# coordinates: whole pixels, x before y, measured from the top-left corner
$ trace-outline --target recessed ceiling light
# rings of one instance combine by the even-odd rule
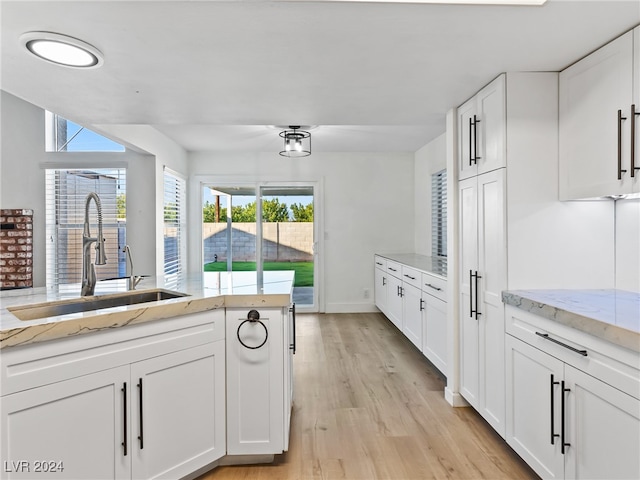
[[[20,36],[20,42],[27,48],[29,52],[38,57],[47,61],[60,65],[77,68],[94,68],[102,65],[103,61],[102,53],[97,49],[91,45],[78,39],[64,35],[50,32],[28,32]]]

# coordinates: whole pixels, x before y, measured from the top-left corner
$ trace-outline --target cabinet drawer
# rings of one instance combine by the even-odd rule
[[[53,340],[20,347],[13,347],[2,351],[2,367],[0,371],[1,387],[0,396],[88,374],[122,365],[224,339],[225,331],[225,309],[217,310],[192,314],[117,328],[71,338]]]
[[[441,277],[433,275],[426,273],[422,273],[422,281],[421,288],[423,292],[445,301],[447,300],[447,280]]]
[[[386,271],[387,267],[387,260],[383,257],[376,255],[375,254],[374,258],[374,262],[375,268],[378,268]]]
[[[390,260],[386,260],[386,270],[389,274],[394,276],[398,278],[402,278],[402,264]]]
[[[589,334],[506,304],[506,331],[513,336],[610,385],[640,400],[640,354],[636,352],[623,348]]]
[[[404,265],[402,267],[402,278],[403,282],[407,283],[420,289],[421,287],[421,279],[422,273],[419,271]]]

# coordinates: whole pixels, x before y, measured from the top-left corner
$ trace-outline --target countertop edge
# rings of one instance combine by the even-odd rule
[[[528,298],[523,293],[516,291],[502,291],[502,301],[506,304],[583,332],[614,344],[636,352],[640,352],[640,334],[628,329],[574,312],[552,305]]]

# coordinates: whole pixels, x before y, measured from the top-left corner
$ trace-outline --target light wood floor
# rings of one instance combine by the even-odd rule
[[[289,451],[268,465],[218,467],[197,480],[246,479],[256,480],[277,479],[305,480],[310,479],[391,479],[395,480],[426,479],[526,479],[537,477],[472,408],[451,408],[443,398],[445,380],[439,373],[383,315],[376,314],[299,314],[297,318],[298,350],[294,358],[295,391]]]

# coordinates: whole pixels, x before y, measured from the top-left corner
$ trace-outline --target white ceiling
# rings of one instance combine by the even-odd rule
[[[558,71],[640,22],[640,0],[550,0],[542,7],[526,7],[255,0],[217,1],[120,1],[1,1],[1,89],[87,126],[149,124],[190,151],[216,150],[275,151],[281,147],[278,131],[268,126],[298,124],[319,126],[312,131],[313,151],[414,151],[445,131],[445,112],[459,104],[502,71]],[[105,61],[101,68],[82,71],[49,64],[30,55],[18,44],[21,33],[38,30],[65,34],[84,40],[103,52]]]

